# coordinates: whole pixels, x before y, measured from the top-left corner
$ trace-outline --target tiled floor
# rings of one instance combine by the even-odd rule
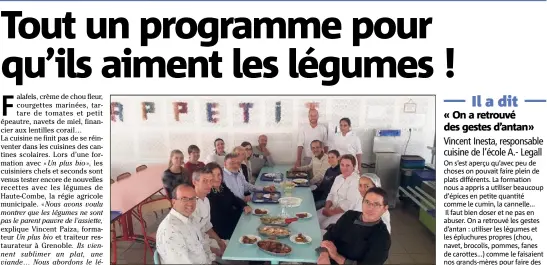
[[[415,264],[424,265],[435,264],[435,238],[418,220],[417,215],[413,209],[399,207],[395,209],[390,210],[391,215],[392,235],[392,244],[389,257],[386,264]],[[117,242],[118,260],[117,264],[142,264],[144,256],[144,244],[138,242],[134,243],[122,242]],[[150,218],[146,218],[149,225],[149,231],[155,231],[159,223],[154,216],[150,216]],[[152,254],[147,253],[147,264],[153,264],[153,259]],[[140,234],[140,224],[134,223],[135,232]]]

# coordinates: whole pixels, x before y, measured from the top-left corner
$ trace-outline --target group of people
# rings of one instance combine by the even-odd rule
[[[192,144],[188,149],[189,161],[184,164],[184,154],[179,150],[172,151],[169,161],[169,168],[164,172],[163,183],[168,197],[172,202],[172,209],[159,226],[156,236],[156,245],[162,264],[210,264],[215,261],[223,264],[221,257],[242,213],[249,214],[252,210],[248,204],[254,191],[276,191],[274,186],[259,187],[255,185],[255,181],[262,167],[275,165],[267,146],[268,136],[260,135],[257,147],[245,141],[230,152],[225,152],[225,142],[221,139],[214,140],[215,151],[207,157],[205,163],[199,161],[200,149]],[[309,172],[318,217],[323,234],[323,239],[318,260],[318,264],[347,264],[354,262],[361,264],[383,264],[387,259],[390,246],[390,225],[386,193],[380,186],[379,178],[373,174],[360,175],[361,149],[359,139],[350,132],[351,121],[344,117],[340,122],[340,132],[329,140],[326,129],[317,124],[319,113],[313,108],[309,113],[309,125],[300,130],[297,158],[292,170]],[[329,149],[328,144],[340,149]]]

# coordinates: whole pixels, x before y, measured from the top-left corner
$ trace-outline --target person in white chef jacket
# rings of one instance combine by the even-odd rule
[[[361,174],[362,150],[361,142],[357,135],[351,130],[351,120],[348,118],[342,118],[339,123],[338,131],[331,137],[329,135],[330,144],[329,144],[331,148],[338,151],[340,155],[344,155],[348,154],[353,155],[356,159],[356,164],[355,171],[359,174]]]
[[[317,215],[319,220],[320,228],[324,229],[331,224],[336,223],[339,218],[348,210],[353,210],[354,202],[362,198],[358,190],[359,180],[359,176],[354,169],[357,160],[351,155],[345,155],[340,158],[340,169],[342,174],[336,177],[330,191],[326,201],[325,206],[317,211]]]
[[[376,174],[372,173],[366,173],[361,176],[359,183],[359,188],[358,188],[362,198],[356,201],[352,210],[362,212],[362,201],[365,196],[366,192],[370,189],[374,187],[381,188],[381,183],[380,179]],[[382,220],[386,226],[387,230],[391,235],[390,214],[387,209],[381,217]]]
[[[328,144],[328,137],[327,128],[323,125],[318,123],[319,113],[317,109],[310,109],[308,115],[309,123],[305,124],[301,126],[298,133],[297,144],[297,158],[295,162],[294,167],[298,167],[303,166],[310,164],[314,155],[311,149],[311,141],[318,140],[324,143],[324,152],[327,153],[329,149]]]
[[[174,188],[171,194],[172,209],[159,225],[156,235],[156,248],[159,255],[161,264],[211,264],[216,258],[210,249],[208,240],[204,236],[199,227],[194,220],[193,214],[196,208],[196,202],[198,198],[193,187],[188,184],[180,184]]]

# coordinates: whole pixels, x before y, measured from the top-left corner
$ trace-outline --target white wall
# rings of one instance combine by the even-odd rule
[[[428,163],[431,158],[431,153],[426,146],[432,146],[435,133],[435,96],[315,96],[298,97],[294,96],[206,96],[112,96],[111,101],[123,104],[123,123],[116,117],[116,121],[111,121],[112,151],[112,177],[126,171],[134,172],[136,164],[167,163],[169,154],[172,149],[179,149],[183,151],[187,160],[187,147],[193,143],[201,148],[202,158],[213,150],[213,142],[215,138],[224,138],[228,151],[243,141],[248,141],[255,145],[260,134],[267,134],[269,139],[268,146],[277,163],[293,163],[296,157],[296,139],[299,125],[308,122],[306,102],[319,102],[320,123],[336,125],[341,117],[349,117],[352,122],[352,128],[361,139],[363,150],[363,162],[372,162],[372,146],[374,129],[381,128],[404,129],[401,139],[401,148],[403,150],[409,136],[408,129],[412,129],[412,135],[406,151],[406,155],[421,155]],[[218,102],[218,123],[214,124],[207,121],[206,102]],[[188,114],[181,114],[179,122],[174,120],[173,102],[188,102]],[[154,102],[156,112],[148,114],[147,120],[143,119],[141,102]],[[248,124],[243,122],[243,111],[238,104],[243,102],[253,103]],[[275,123],[275,103],[281,100],[282,116],[280,123]],[[416,113],[404,113],[404,105],[411,100],[416,104]]]

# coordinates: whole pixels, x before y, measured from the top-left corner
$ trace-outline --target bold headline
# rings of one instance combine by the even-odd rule
[[[157,40],[176,38],[184,40],[200,38],[200,47],[213,47],[223,39],[341,39],[342,22],[337,18],[331,17],[322,20],[314,17],[308,18],[248,18],[244,17],[216,18],[209,17],[198,20],[189,17],[175,18],[140,18],[140,47],[146,47]],[[369,57],[344,57],[328,56],[320,59],[313,56],[314,47],[307,47],[303,49],[289,48],[289,74],[291,78],[323,78],[322,86],[334,86],[343,78],[430,78],[434,73],[432,56],[423,56],[418,58],[407,56],[401,58],[373,56]],[[132,49],[128,47],[123,50],[123,56],[109,56],[102,58],[103,62],[101,73],[104,78],[223,78],[223,73],[219,70],[223,59],[218,51],[212,51],[211,56],[181,57],[164,58],[160,56],[153,57],[145,56],[140,57],[132,56]],[[59,47],[50,47],[46,50],[47,56],[37,58],[12,56],[5,58],[2,63],[2,72],[5,77],[15,79],[16,85],[23,85],[24,78],[44,78],[46,74],[46,67],[56,67],[59,78],[86,78],[92,75],[91,58],[87,56],[77,56],[75,48]],[[374,19],[364,17],[352,19],[352,46],[358,47],[366,40],[371,38],[386,39],[396,38],[405,39],[425,39],[427,35],[427,27],[433,23],[433,18],[394,18],[385,17]],[[25,39],[32,40],[40,37],[46,39],[76,39],[77,35],[74,29],[76,21],[71,12],[67,12],[63,18],[39,19],[31,17],[24,17],[22,11],[1,11],[3,30],[7,32],[8,39]],[[277,65],[277,57],[273,56],[262,58],[254,56],[243,57],[241,48],[233,48],[233,58],[232,75],[237,78],[276,78],[280,71]],[[130,24],[127,18],[86,18],[86,37],[92,40],[111,39],[129,39]],[[454,48],[446,48],[446,77],[453,78]]]

